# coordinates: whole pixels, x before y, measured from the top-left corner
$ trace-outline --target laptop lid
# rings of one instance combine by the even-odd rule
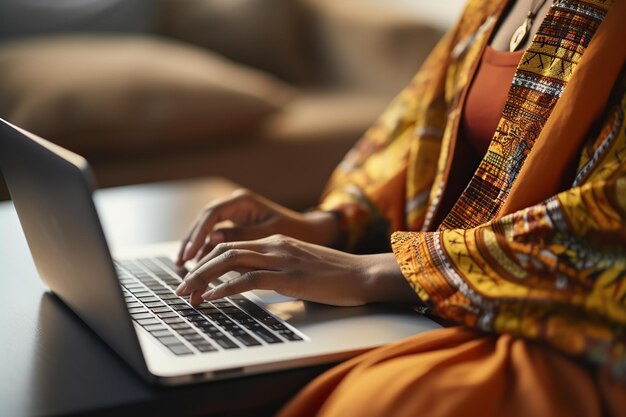
[[[92,198],[93,187],[91,171],[85,159],[5,121],[0,118],[0,166],[14,204],[38,273],[47,286],[61,299],[113,349],[125,360],[146,378],[150,378],[133,326],[129,317],[104,234],[100,224]]]

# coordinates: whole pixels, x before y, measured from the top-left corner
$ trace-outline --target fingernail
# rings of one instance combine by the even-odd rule
[[[213,289],[202,294],[201,297],[205,300],[211,299],[215,292],[215,290]]]
[[[183,253],[183,260],[187,260],[189,259],[191,254],[190,253],[192,246],[192,242],[188,242],[185,247],[185,249]]]
[[[175,292],[176,292],[176,294],[180,296],[183,292],[184,293],[187,288],[187,286],[186,282],[183,281],[177,288]]]

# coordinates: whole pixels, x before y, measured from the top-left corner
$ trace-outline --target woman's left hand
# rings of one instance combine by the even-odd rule
[[[354,306],[372,302],[393,302],[420,303],[418,298],[403,276],[393,254],[355,255],[301,241],[282,235],[274,235],[260,240],[220,243],[190,271],[176,291],[179,296],[190,296],[191,305],[199,305],[202,301],[220,298],[255,289],[273,290],[283,295],[321,303],[342,306]],[[211,289],[207,285],[229,271],[238,271],[240,275]]]

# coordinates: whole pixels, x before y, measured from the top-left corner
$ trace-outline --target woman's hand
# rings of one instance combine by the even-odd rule
[[[280,233],[320,245],[329,246],[338,240],[339,231],[337,221],[333,214],[325,212],[313,212],[302,214],[288,209],[270,201],[247,190],[237,190],[228,197],[210,204],[201,212],[189,234],[183,241],[177,259],[177,263],[180,267],[185,262],[195,257],[200,259],[210,252],[217,244],[225,242],[246,241],[257,239]],[[223,224],[228,221],[228,225]]]
[[[321,303],[342,306],[353,306],[373,302],[395,302],[420,303],[418,298],[403,276],[393,254],[355,255],[301,241],[282,235],[276,235],[253,241],[243,241],[218,244],[187,276],[175,292],[181,296],[190,296],[191,305],[198,305],[204,300],[212,300],[255,289],[273,290],[284,295]],[[241,275],[211,289],[206,288],[209,284],[228,271],[238,271]]]

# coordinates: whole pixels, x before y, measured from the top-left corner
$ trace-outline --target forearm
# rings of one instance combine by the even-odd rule
[[[342,234],[340,225],[339,216],[333,212],[316,210],[302,214],[306,224],[298,230],[294,236],[302,240],[319,245],[329,247],[340,248],[342,239]]]

